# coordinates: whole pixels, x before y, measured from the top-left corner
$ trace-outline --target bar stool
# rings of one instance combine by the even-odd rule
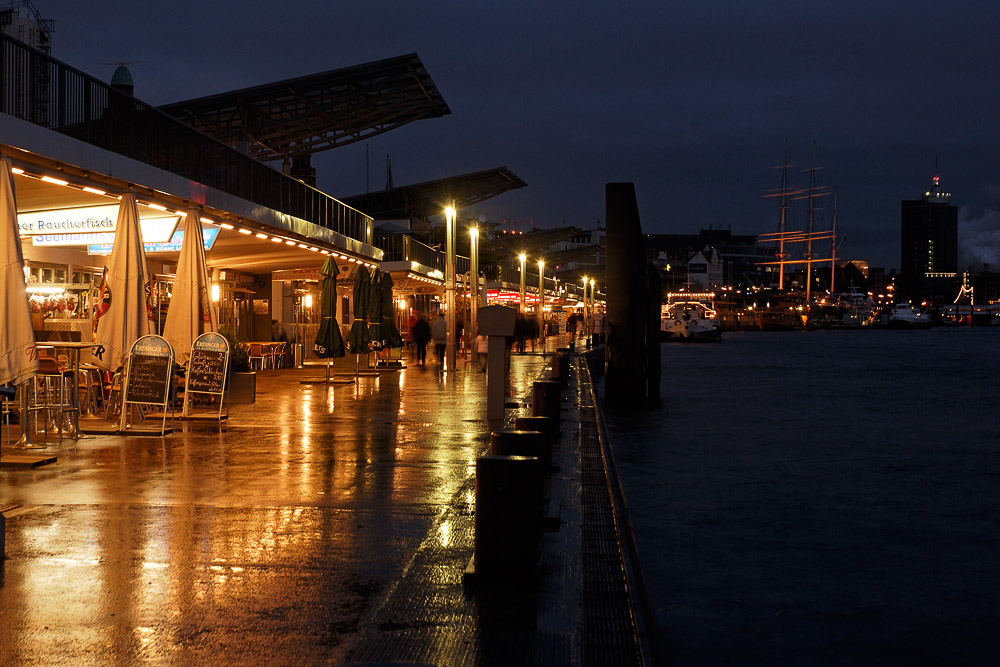
[[[63,434],[63,421],[66,413],[79,415],[78,408],[73,405],[72,394],[74,390],[73,371],[63,369],[54,357],[39,355],[39,371],[32,384],[33,392],[33,401],[27,410],[35,416],[35,430],[38,431],[37,419],[40,412],[44,421],[44,431],[47,438],[50,424],[50,416],[54,421],[61,441]],[[78,429],[78,420],[73,423],[74,429]]]
[[[13,411],[12,405],[16,391],[16,387],[11,385],[0,386],[0,406],[3,423],[6,427],[6,442],[11,442],[10,429],[10,422]]]

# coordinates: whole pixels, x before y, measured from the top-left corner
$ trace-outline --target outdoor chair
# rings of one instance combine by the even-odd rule
[[[259,370],[263,370],[265,367],[266,356],[262,344],[258,343],[250,343],[248,352],[250,369],[254,371],[255,365],[255,359]]]

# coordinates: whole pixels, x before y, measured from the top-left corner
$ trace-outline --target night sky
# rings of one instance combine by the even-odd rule
[[[899,200],[918,197],[929,186],[937,158],[942,185],[959,208],[960,264],[1000,266],[1000,175],[997,167],[1000,52],[995,43],[1000,3],[899,1],[861,2],[403,2],[170,2],[131,6],[109,1],[33,0],[42,17],[55,20],[52,55],[107,82],[119,61],[128,62],[140,100],[160,104],[417,52],[452,110],[448,117],[417,122],[368,141],[370,189],[385,187],[385,155],[390,153],[395,186],[507,165],[529,185],[491,200],[473,210],[489,220],[518,220],[520,229],[569,225],[590,229],[605,218],[604,184],[615,181],[635,181],[644,232],[691,233],[710,226],[748,235],[777,231],[777,202],[761,195],[780,184],[779,164],[787,141],[793,185],[804,185],[814,145],[819,184],[838,187],[838,227],[846,237],[839,254],[888,268],[899,266]],[[314,156],[319,187],[337,197],[363,193],[367,186],[364,142]],[[828,227],[833,203],[827,197],[817,222]],[[794,229],[805,225],[804,205],[792,212]]]

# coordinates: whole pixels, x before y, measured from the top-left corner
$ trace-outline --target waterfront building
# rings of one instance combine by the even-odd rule
[[[238,338],[267,341],[275,335],[274,319],[290,340],[304,341],[307,358],[319,321],[319,270],[326,256],[336,257],[342,287],[361,266],[371,270],[389,259],[376,242],[373,215],[313,187],[310,154],[361,140],[413,121],[451,113],[416,53],[155,108],[131,96],[132,76],[124,66],[117,69],[110,86],[51,57],[5,30],[0,36],[5,64],[0,100],[0,153],[12,161],[28,280],[46,291],[33,298],[39,339],[54,337],[83,338],[89,335],[91,307],[110,246],[118,197],[125,192],[136,192],[144,231],[158,225],[162,236],[145,238],[150,273],[155,277],[149,289],[161,323],[165,319],[180,243],[176,231],[181,212],[196,209],[206,227],[207,259],[219,305],[219,324],[231,326]],[[444,282],[437,267],[441,253],[427,247],[418,258],[398,257],[406,263],[392,267],[398,296],[444,292]],[[488,172],[492,179],[444,178],[438,185],[460,203],[474,203],[524,183],[505,168]],[[384,202],[413,190],[391,188],[364,203],[382,211]],[[350,322],[350,291],[342,288],[341,325]],[[91,229],[95,221],[111,220],[109,229]]]
[[[953,302],[961,284],[958,274],[958,237],[957,208],[950,203],[951,194],[941,190],[939,174],[935,173],[931,186],[920,199],[901,201],[901,243],[899,293],[898,297],[917,303],[941,304]]]

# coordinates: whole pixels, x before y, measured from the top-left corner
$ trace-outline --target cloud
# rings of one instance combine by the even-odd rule
[[[974,215],[968,207],[961,207],[959,211],[959,268],[1000,270],[1000,211],[987,208]]]

